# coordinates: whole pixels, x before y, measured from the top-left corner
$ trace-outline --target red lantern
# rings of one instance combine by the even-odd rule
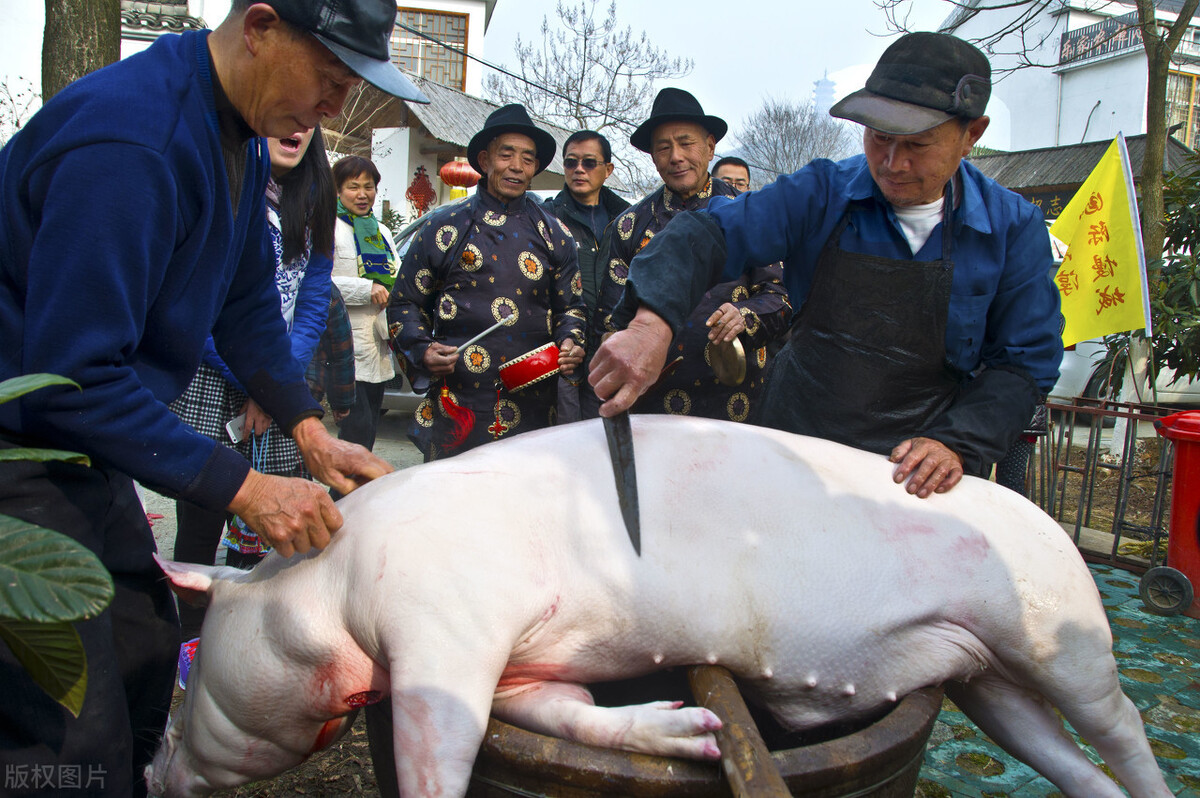
[[[458,157],[442,166],[439,171],[439,176],[443,182],[452,187],[469,188],[475,186],[482,176],[474,170],[465,158]]]

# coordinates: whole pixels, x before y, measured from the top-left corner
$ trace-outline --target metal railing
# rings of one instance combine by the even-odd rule
[[[1152,432],[1154,421],[1175,411],[1156,406],[1077,398],[1071,404],[1049,403],[1050,421],[1047,435],[1038,439],[1028,467],[1028,496],[1064,526],[1087,560],[1107,563],[1139,573],[1163,561],[1168,530],[1173,446],[1169,440]]]

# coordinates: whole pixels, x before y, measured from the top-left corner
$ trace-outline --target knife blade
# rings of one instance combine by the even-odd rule
[[[608,444],[622,517],[635,552],[640,556],[641,550],[639,507],[632,435],[629,412],[625,411],[611,417],[603,418],[603,424]]]

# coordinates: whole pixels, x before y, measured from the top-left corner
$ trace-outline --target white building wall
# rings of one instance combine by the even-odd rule
[[[1028,53],[1028,61],[1046,66],[1028,67],[1004,73],[1018,63],[1018,57],[1001,51],[1014,49],[1012,45],[999,45],[988,55],[994,71],[994,83],[989,113],[993,121],[981,144],[1003,150],[1024,150],[1110,139],[1119,131],[1131,136],[1146,132],[1146,58],[1140,47],[1063,70],[1057,68],[1062,33],[1099,22],[1109,16],[1129,13],[1133,8],[1112,3],[1098,4],[1093,0],[1068,0],[1064,4],[1070,11],[1042,12],[1026,32],[1026,43],[1039,42],[1041,47]],[[1011,21],[1018,9],[985,11],[956,27],[953,32],[966,40],[985,37]]]
[[[1144,52],[1139,48],[1119,56],[1065,72],[1061,76],[1061,97],[1059,106],[1058,139],[1054,144],[1067,145],[1090,141],[1111,140],[1119,131],[1127,135],[1141,134],[1146,131],[1147,64]]]

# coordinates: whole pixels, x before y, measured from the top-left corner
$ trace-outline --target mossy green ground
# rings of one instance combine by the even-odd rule
[[[1200,621],[1184,616],[1160,617],[1146,612],[1138,594],[1138,576],[1104,565],[1090,566],[1109,616],[1122,687],[1141,712],[1150,742],[1169,787],[1177,796],[1200,796]],[[1004,752],[990,740],[947,699],[936,724],[926,752],[918,795],[929,796],[1039,798],[1062,795],[1049,782]],[[1095,751],[1085,745],[1089,758],[1101,762]]]

